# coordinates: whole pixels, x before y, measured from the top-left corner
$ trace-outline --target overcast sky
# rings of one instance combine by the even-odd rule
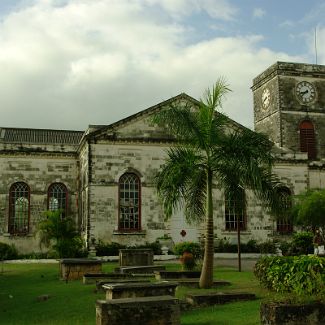
[[[240,124],[253,128],[252,94],[250,88],[254,77],[276,61],[287,61],[315,63],[314,35],[316,30],[318,49],[318,64],[325,64],[325,1],[319,0],[104,0],[0,0],[0,126],[85,130],[89,124],[108,124],[147,108],[182,92],[199,99],[204,90],[213,84],[219,76],[225,76],[232,90],[223,106],[223,111]]]

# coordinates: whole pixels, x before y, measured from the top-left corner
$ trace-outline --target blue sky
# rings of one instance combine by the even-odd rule
[[[84,129],[90,124],[108,124],[183,92],[197,98],[221,75],[226,78],[232,90],[224,104],[223,111],[238,122],[249,127],[253,128],[252,94],[250,88],[254,77],[276,61],[286,61],[315,63],[314,34],[317,29],[318,63],[325,64],[325,2],[318,0],[241,0],[35,0],[0,0],[0,85],[2,92],[0,99],[1,126],[45,128]]]

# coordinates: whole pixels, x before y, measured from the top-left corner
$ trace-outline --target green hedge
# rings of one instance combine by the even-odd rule
[[[99,240],[97,244],[95,245],[96,247],[96,255],[99,256],[118,256],[119,254],[119,250],[122,249],[152,249],[154,254],[156,255],[160,255],[161,253],[161,246],[158,242],[148,243],[141,245],[130,246],[122,245],[116,242],[106,243],[100,240]]]
[[[277,256],[267,257],[265,256],[259,259],[256,264],[254,270],[255,275],[263,286],[274,291],[283,293],[286,292],[291,292],[300,295],[315,295],[319,294],[325,297],[325,258],[314,256],[300,255],[302,256]]]
[[[18,256],[17,250],[15,246],[13,244],[11,245],[4,243],[0,242],[0,260],[9,260],[16,259]]]
[[[241,243],[241,252],[244,253],[256,253],[271,254],[275,254],[276,252],[276,246],[274,242],[269,240],[261,243],[258,243],[254,240],[250,240],[246,243]],[[238,251],[237,244],[233,244],[229,242],[230,241],[226,239],[222,239],[220,240],[219,240],[218,244],[215,248],[215,252],[220,253],[235,253]]]

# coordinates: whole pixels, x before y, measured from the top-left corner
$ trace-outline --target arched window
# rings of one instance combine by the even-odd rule
[[[30,200],[30,191],[29,187],[26,183],[22,182],[18,182],[13,184],[10,188],[9,195],[9,225],[8,230],[10,234],[19,234],[23,235],[28,233],[29,229]]]
[[[316,142],[314,128],[312,122],[306,120],[302,122],[301,122],[299,126],[300,134],[300,151],[303,152],[307,152],[308,154],[308,159],[315,159],[316,157]]]
[[[60,210],[61,212],[61,216],[65,218],[67,211],[67,190],[66,186],[62,183],[54,183],[49,186],[48,191],[48,210],[53,211]]]
[[[120,177],[119,182],[119,230],[128,231],[135,231],[141,229],[141,191],[141,186],[139,177],[133,173],[125,173]]]
[[[240,229],[242,230],[246,230],[246,212],[245,205],[246,207],[245,200],[245,192],[243,188],[240,192],[240,195],[236,196],[235,198],[231,198],[231,196],[226,191],[225,196],[225,229],[229,231],[236,231],[237,229],[237,216],[239,219],[240,225]]]
[[[280,234],[287,234],[292,233],[293,229],[293,225],[291,221],[287,218],[289,217],[283,216],[285,217],[279,218],[277,220],[277,232]],[[292,205],[292,198],[290,189],[286,187],[283,187],[278,190],[281,197],[282,202],[285,209],[290,209]]]

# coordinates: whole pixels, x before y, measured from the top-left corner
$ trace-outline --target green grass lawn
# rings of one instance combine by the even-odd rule
[[[71,325],[78,324],[95,324],[95,303],[97,299],[104,299],[104,293],[96,293],[94,285],[83,285],[81,281],[71,281],[67,283],[59,280],[59,266],[55,264],[4,264],[2,273],[0,265],[0,324],[10,325],[15,324],[67,324]],[[191,325],[246,324],[259,324],[259,311],[260,299],[255,301],[241,302],[186,312],[182,316],[182,325]],[[266,291],[260,288],[252,272],[239,272],[230,268],[218,268],[215,272],[215,278],[231,281],[233,285],[217,290],[221,291],[243,291],[256,293],[259,299],[266,296]],[[194,292],[200,290],[180,288],[177,292],[177,297],[181,298],[188,292]],[[108,263],[103,266],[105,272],[111,271],[116,267],[116,263]],[[44,294],[52,296],[47,301],[37,302],[37,297]],[[167,264],[168,269],[179,269],[179,265],[173,264]]]

